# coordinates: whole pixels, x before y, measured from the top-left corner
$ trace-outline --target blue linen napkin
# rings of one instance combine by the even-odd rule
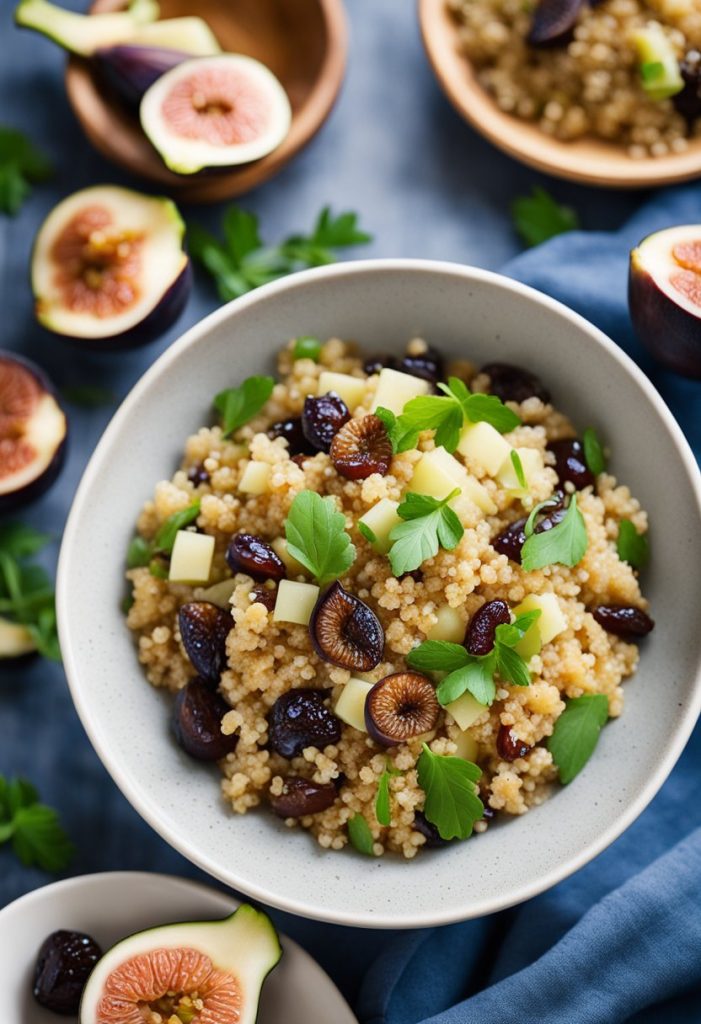
[[[701,1017],[701,805],[696,795],[701,769],[701,729],[697,728],[674,772],[649,808],[617,842],[577,874],[539,897],[505,913],[452,926],[402,935],[376,960],[367,977],[360,997],[359,1014],[363,1024],[618,1024],[698,1024]],[[673,411],[697,455],[701,457],[701,384],[661,369],[643,350],[633,335],[627,309],[626,288],[629,249],[650,232],[673,224],[701,222],[701,187],[695,186],[662,192],[615,233],[574,232],[563,235],[509,262],[503,272],[560,300],[605,330],[644,369]]]

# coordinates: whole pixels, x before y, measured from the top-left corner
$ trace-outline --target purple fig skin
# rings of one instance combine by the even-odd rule
[[[191,57],[189,53],[160,47],[123,44],[98,49],[93,56],[94,65],[99,76],[126,105],[132,108],[137,108],[145,92],[162,74]]]
[[[633,250],[630,263],[628,293],[630,315],[637,336],[641,343],[658,361],[680,374],[696,379],[701,379],[701,307],[698,318],[678,305],[660,289],[652,276],[643,266],[637,255],[637,250]]]
[[[41,388],[54,399],[64,415],[66,425],[64,436],[45,471],[38,477],[19,489],[6,494],[0,494],[0,514],[10,513],[38,499],[52,486],[63,468],[67,452],[68,430],[68,417],[64,406],[53,383],[42,369],[31,361],[13,352],[0,349],[0,357],[18,363],[37,380]]]
[[[166,290],[153,310],[141,321],[128,330],[119,334],[99,338],[75,337],[52,331],[47,327],[43,327],[47,332],[80,348],[96,352],[122,351],[139,347],[149,343],[159,337],[175,323],[182,313],[189,297],[192,286],[193,276],[191,262],[188,258],[179,275]]]

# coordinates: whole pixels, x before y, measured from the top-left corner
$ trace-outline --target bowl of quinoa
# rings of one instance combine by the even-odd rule
[[[540,294],[483,271],[417,261],[373,261],[302,274],[224,308],[187,334],[146,374],[109,427],[80,488],[67,530],[59,570],[59,619],[67,669],[76,704],[94,745],[125,794],[161,835],[210,873],[256,898],[310,916],[363,925],[404,926],[460,919],[506,906],[554,883],[606,846],[646,805],[672,766],[698,712],[699,647],[684,569],[698,553],[698,472],[675,423],[637,369],[594,328]],[[669,507],[650,477],[650,460],[664,466],[677,496],[672,537]],[[412,900],[400,897],[406,872],[412,872]]]
[[[701,14],[694,0],[571,0],[557,4],[552,0],[483,0],[420,0],[420,16],[424,42],[436,75],[455,107],[480,131],[511,155],[549,173],[593,184],[623,187],[642,187],[691,179],[701,173]]]

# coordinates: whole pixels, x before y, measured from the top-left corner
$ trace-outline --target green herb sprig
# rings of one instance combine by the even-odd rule
[[[386,762],[386,766],[378,781],[377,793],[375,803],[375,812],[378,823],[384,826],[389,826],[391,823],[391,813],[390,784],[391,778],[398,776],[402,773],[391,766],[390,762]]]
[[[199,514],[200,508],[200,503],[198,499],[185,508],[172,514],[164,521],[153,539],[148,540],[137,534],[130,543],[127,552],[127,569],[148,566],[152,575],[158,578],[168,578],[168,573],[159,556],[166,556],[171,555],[177,532],[194,522]]]
[[[458,487],[442,500],[408,491],[396,512],[404,521],[393,528],[390,534],[392,545],[388,553],[394,576],[400,576],[419,567],[425,560],[436,555],[440,547],[449,550],[454,549],[464,535],[464,528],[449,502],[461,492]]]
[[[357,812],[347,823],[348,834],[351,845],[359,852],[367,856],[374,856],[373,848],[374,842],[371,830],[364,816]]]
[[[0,212],[13,216],[18,212],[31,191],[31,183],[37,183],[45,180],[51,176],[52,166],[50,162],[21,131],[0,125]]]
[[[227,389],[217,394],[213,404],[221,416],[224,437],[228,437],[255,416],[270,398],[274,387],[274,379],[269,376],[252,376],[245,379],[240,386]]]
[[[594,428],[588,427],[583,434],[582,441],[586,464],[590,471],[596,476],[602,473],[606,470],[606,458],[603,446]]]
[[[558,203],[547,191],[540,187],[534,187],[530,196],[519,197],[514,200],[511,207],[512,220],[516,231],[528,246],[534,246],[542,243],[557,235],[579,227],[579,216],[573,208]]]
[[[528,486],[527,481],[520,456],[516,450],[512,449],[510,453],[510,458],[519,486],[523,490],[527,490]]]
[[[306,358],[311,359],[315,362],[318,362],[323,347],[321,342],[318,338],[310,336],[302,336],[295,339],[293,350],[293,359],[298,360]]]
[[[471,655],[462,645],[445,641],[427,640],[407,654],[407,663],[418,671],[447,673],[437,687],[436,694],[439,701],[445,707],[468,691],[481,705],[490,706],[496,697],[495,675],[499,675],[505,682],[521,686],[530,686],[530,675],[527,664],[514,648],[542,613],[538,608],[519,616],[513,624],[502,624],[496,627],[493,650],[484,655]]]
[[[593,753],[598,742],[601,730],[608,718],[609,707],[607,695],[602,694],[590,694],[568,700],[565,710],[557,720],[552,734],[547,742],[547,746],[559,771],[560,779],[563,784],[569,783],[582,769]]]
[[[338,250],[371,242],[373,237],[358,229],[356,213],[346,212],[334,217],[329,207],[322,209],[309,236],[301,234],[290,236],[277,245],[272,246],[264,244],[259,231],[259,222],[256,215],[231,205],[226,211],[222,221],[223,241],[196,224],[188,225],[188,241],[190,253],[214,278],[220,298],[225,302],[236,298],[260,286],[305,268],[319,266],[335,262]]]
[[[14,853],[24,866],[37,866],[48,872],[59,872],[67,866],[73,856],[74,848],[61,825],[56,810],[39,802],[39,794],[33,785],[25,780],[17,778],[10,780],[0,775],[0,845],[10,842]]]
[[[649,541],[646,535],[639,534],[632,521],[623,518],[619,523],[619,530],[616,545],[619,557],[636,569],[641,569],[646,565],[649,559]]]
[[[48,575],[42,567],[28,560],[48,544],[52,538],[18,522],[0,525],[0,615],[26,628],[31,635],[38,652],[50,660],[61,661],[61,656],[56,625],[55,596],[53,585]]]
[[[424,813],[428,821],[435,825],[444,840],[465,839],[471,835],[475,822],[483,818],[484,806],[478,794],[477,783],[481,776],[481,770],[475,764],[458,757],[435,755],[425,743],[417,764],[418,781],[425,794]]]
[[[521,552],[521,565],[525,571],[530,572],[557,563],[570,567],[579,564],[588,548],[588,537],[583,516],[577,505],[577,497],[574,493],[570,499],[566,513],[562,520],[550,529],[539,533],[534,532],[535,516],[545,507],[552,504],[552,500],[541,503],[534,508],[529,516],[524,528],[526,539]]]
[[[288,552],[315,577],[320,586],[344,575],[353,563],[356,555],[356,550],[346,530],[345,516],[338,509],[332,496],[323,497],[313,491],[305,490],[299,493],[292,502],[285,525]]]

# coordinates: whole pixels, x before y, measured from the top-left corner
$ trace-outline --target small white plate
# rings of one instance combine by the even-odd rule
[[[238,904],[232,897],[194,882],[164,875],[132,872],[116,872],[83,876],[56,883],[30,893],[0,911],[0,975],[3,979],[3,1021],[13,1024],[54,1024],[61,1019],[70,1024],[73,1018],[59,1017],[40,1008],[32,996],[32,978],[38,950],[45,937],[57,929],[79,930],[92,935],[105,951],[118,940],[134,932],[157,925],[186,920],[214,919],[231,914]],[[357,1020],[332,982],[318,964],[292,940],[281,936],[284,957],[264,984],[258,1024],[357,1024]]]

